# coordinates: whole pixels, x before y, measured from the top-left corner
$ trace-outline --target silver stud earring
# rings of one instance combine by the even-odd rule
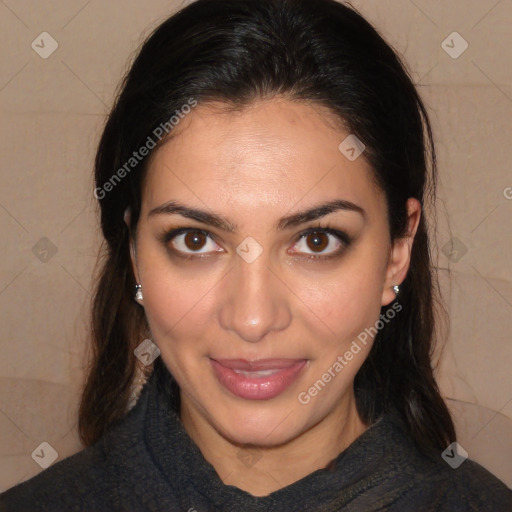
[[[136,284],[135,287],[135,299],[139,301],[142,301],[143,299],[142,288],[141,284]]]
[[[400,285],[395,285],[394,284],[393,289],[396,295],[397,294],[398,294],[400,289],[399,286]]]

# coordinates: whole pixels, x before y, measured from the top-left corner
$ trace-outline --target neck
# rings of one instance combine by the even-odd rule
[[[265,496],[305,477],[316,470],[324,468],[367,429],[356,410],[354,393],[352,387],[330,413],[315,425],[298,436],[279,446],[256,446],[247,448],[231,442],[220,434],[209,422],[188,405],[186,400],[181,399],[180,416],[186,431],[199,448],[205,458],[215,469],[224,484],[237,487],[255,496]]]

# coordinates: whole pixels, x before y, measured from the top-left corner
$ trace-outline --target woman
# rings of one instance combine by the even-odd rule
[[[95,163],[96,188],[107,249],[94,301],[92,331],[95,351],[80,407],[80,434],[86,448],[0,495],[1,510],[174,511],[233,511],[512,510],[512,491],[482,467],[457,453],[453,423],[433,377],[430,355],[434,340],[437,284],[430,256],[426,207],[435,199],[436,163],[432,134],[426,110],[398,56],[354,9],[331,0],[197,0],[163,23],[146,41],[129,72],[103,132]],[[132,394],[139,377],[142,385],[139,396]]]

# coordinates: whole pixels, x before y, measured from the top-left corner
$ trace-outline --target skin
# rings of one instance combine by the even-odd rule
[[[357,413],[352,382],[371,348],[371,340],[307,405],[299,402],[298,393],[307,391],[350,346],[355,338],[379,319],[381,307],[395,300],[393,285],[402,283],[409,268],[411,249],[421,213],[421,204],[413,197],[407,201],[409,220],[408,236],[390,243],[384,193],[373,183],[371,171],[363,156],[350,162],[337,148],[348,134],[324,107],[278,98],[257,101],[237,113],[224,111],[221,104],[198,105],[174,128],[172,138],[152,154],[142,193],[142,210],[132,246],[133,272],[143,291],[142,305],[160,355],[180,386],[181,403],[180,417],[186,430],[227,486],[232,484],[256,496],[264,496],[323,468],[367,429]],[[296,381],[279,396],[266,400],[246,400],[232,394],[219,383],[208,358],[285,358],[309,360]],[[342,210],[285,230],[277,230],[274,225],[283,217],[334,199],[345,199],[365,209],[367,218],[354,211]],[[239,229],[233,233],[176,214],[147,214],[170,200],[225,217]],[[313,235],[301,239],[301,232],[318,224],[343,231],[355,239],[337,258],[312,260],[308,257],[332,254],[345,245],[333,235],[320,233],[321,249],[316,248]],[[249,236],[256,240],[264,251],[250,264],[239,256],[235,249]],[[178,226],[209,231],[194,247],[194,233],[179,236],[164,244],[161,235]],[[207,256],[186,261],[173,254],[172,248],[186,254]]]

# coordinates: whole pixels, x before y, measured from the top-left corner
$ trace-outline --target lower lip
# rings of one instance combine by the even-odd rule
[[[259,377],[251,378],[244,375],[224,366],[212,359],[210,359],[211,364],[218,379],[225,388],[235,395],[241,398],[251,400],[264,400],[274,398],[283,392],[295,381],[306,364],[307,360],[302,360],[291,366],[283,369],[273,374]]]

